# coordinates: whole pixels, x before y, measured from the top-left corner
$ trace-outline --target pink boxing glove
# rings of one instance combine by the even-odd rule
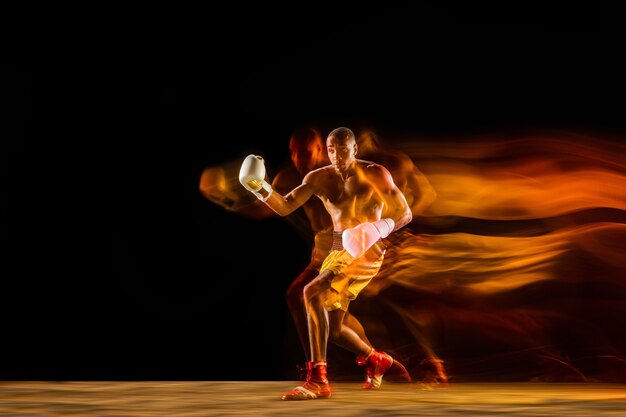
[[[362,256],[372,245],[380,239],[388,236],[393,230],[395,223],[390,217],[373,222],[365,222],[360,224],[353,228],[344,230],[342,234],[342,243],[345,250],[355,258]]]

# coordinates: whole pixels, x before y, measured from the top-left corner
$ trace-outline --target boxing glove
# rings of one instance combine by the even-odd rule
[[[251,154],[245,158],[240,169],[239,178],[240,183],[248,190],[258,197],[258,199],[265,201],[269,198],[273,191],[271,185],[264,180],[266,171],[264,164],[264,159],[260,156]],[[265,189],[268,193],[264,198],[260,191],[261,189]]]
[[[380,239],[388,236],[393,230],[395,223],[390,217],[373,222],[365,222],[360,224],[353,228],[344,230],[342,234],[342,243],[345,250],[356,259],[364,254],[372,245]]]

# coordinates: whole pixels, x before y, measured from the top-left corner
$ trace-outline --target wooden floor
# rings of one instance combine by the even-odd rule
[[[256,382],[229,381],[225,382],[204,382],[200,381],[168,382],[151,381],[147,382],[0,382],[0,416],[20,417],[25,416],[39,417],[48,416],[110,416],[122,417],[145,416],[188,417],[222,416],[421,416],[560,416],[626,416],[626,384],[558,383],[461,383],[430,390],[421,389],[419,385],[402,383],[386,383],[379,391],[362,391],[357,382],[342,382],[333,384],[334,394],[331,399],[302,401],[281,401],[278,396],[298,384],[290,381]]]

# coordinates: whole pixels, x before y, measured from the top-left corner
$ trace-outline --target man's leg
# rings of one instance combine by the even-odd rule
[[[329,312],[330,334],[330,339],[336,344],[356,354],[357,354],[357,363],[361,366],[365,366],[366,378],[363,388],[368,389],[375,389],[381,386],[383,376],[395,362],[391,356],[384,352],[375,350],[371,345],[363,340],[350,328],[343,324],[346,313],[340,309]]]
[[[294,281],[287,290],[287,301],[288,307],[296,328],[297,333],[303,348],[307,362],[311,359],[310,353],[311,347],[309,336],[307,312],[305,306],[303,293],[304,287],[318,275],[317,270],[309,265]],[[365,331],[361,323],[350,312],[345,312],[343,320],[343,326],[355,333],[357,337],[371,347],[371,344],[366,336]],[[346,349],[358,354],[353,347],[353,343],[349,340],[344,341],[344,337],[351,338],[355,336],[350,334],[332,342]]]
[[[367,345],[372,346],[372,345],[367,336],[365,332],[364,328],[358,319],[348,311],[347,311],[344,317],[343,324],[354,331],[362,341],[366,343]]]
[[[331,339],[334,343],[358,355],[367,355],[372,351],[372,347],[369,343],[362,326],[355,317],[340,309],[334,310],[329,313],[324,306],[325,299],[324,294],[330,287],[330,281],[334,274],[327,270],[305,286],[304,295],[309,327],[309,337],[311,345],[311,361],[326,360],[327,344],[330,332],[332,332]],[[348,326],[345,322],[349,322],[353,326]]]
[[[325,270],[305,286],[303,294],[307,313],[308,325],[311,353],[311,359],[307,364],[307,379],[305,383],[282,396],[282,400],[300,400],[322,398],[327,398],[331,396],[331,392],[326,373],[327,368],[326,361],[326,348],[329,330],[329,320],[328,313],[324,305],[324,295],[330,286],[330,281],[335,273]]]
[[[330,280],[335,276],[333,272],[326,270],[320,274],[308,284],[304,287],[304,298],[307,315],[311,354],[311,361],[316,362],[326,360],[326,352],[329,330],[329,316],[324,304],[325,299],[324,294],[330,287]]]
[[[305,354],[306,360],[310,362],[310,357],[311,347],[309,337],[308,322],[303,293],[305,286],[315,278],[318,274],[317,270],[309,265],[294,281],[287,290],[287,304],[296,328],[297,333]]]
[[[396,362],[409,381],[410,377],[403,366],[386,353],[374,349],[365,337],[361,337],[352,329],[357,326],[365,333],[357,319],[353,316],[346,321],[346,313],[334,311],[330,313],[331,326],[331,341],[357,354],[357,364],[365,367],[366,381],[363,387],[368,389],[380,387],[384,375]],[[384,245],[375,245],[359,260],[352,263],[347,269],[342,272],[345,276],[354,276],[357,278],[350,280],[347,291],[355,297],[366,287],[379,270],[385,253]],[[336,303],[347,311],[349,301],[344,299]],[[345,324],[349,321],[353,326],[349,327]]]
[[[329,335],[331,341],[336,344],[358,355],[368,355],[373,349],[369,343],[364,340],[351,328],[346,325],[346,317],[350,314],[340,309],[336,309],[328,313],[329,319],[329,326],[330,330]],[[358,320],[352,316],[351,320],[353,325],[355,321],[364,333],[364,331]]]

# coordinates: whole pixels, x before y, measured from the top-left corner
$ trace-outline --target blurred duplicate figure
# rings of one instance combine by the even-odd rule
[[[360,132],[356,140],[359,151],[360,157],[375,162],[384,166],[388,169],[392,176],[397,187],[402,191],[411,209],[413,216],[419,216],[436,200],[436,192],[428,180],[424,175],[416,166],[411,158],[406,154],[398,150],[390,148],[389,146],[383,146],[376,133],[368,128]]]
[[[326,349],[329,338],[335,343],[357,354],[357,363],[365,367],[367,378],[365,388],[379,388],[384,375],[396,361],[386,353],[375,349],[343,322],[350,304],[381,268],[386,248],[381,240],[410,222],[412,218],[411,210],[404,196],[395,184],[389,171],[382,165],[355,158],[358,151],[355,135],[349,128],[341,127],[332,131],[327,137],[326,144],[330,164],[312,171],[305,175],[301,183],[289,193],[282,195],[267,183],[263,158],[251,154],[244,160],[240,170],[239,180],[244,187],[281,216],[287,216],[306,203],[314,195],[322,202],[332,221],[333,231],[333,241],[331,250],[324,260],[317,276],[304,287],[303,294],[307,316],[311,359],[307,363],[307,377],[305,383],[282,396],[283,400],[299,400],[331,397],[331,389],[327,377]]]
[[[374,131],[370,129],[364,129],[359,134],[356,140],[361,158],[369,160],[385,166],[390,172],[396,185],[403,193],[410,207],[414,219],[422,216],[424,212],[436,200],[436,192],[426,177],[416,166],[413,161],[406,153],[388,146],[384,146]],[[448,380],[443,361],[437,356],[428,339],[422,335],[419,341],[425,356],[421,364],[422,374],[421,382],[428,387],[440,384],[447,384]],[[394,246],[398,245],[402,246],[403,233],[394,235],[392,241]]]
[[[228,210],[249,218],[259,219],[276,216],[276,213],[267,206],[261,203],[252,195],[244,189],[242,189],[238,179],[241,161],[234,163],[208,167],[204,169],[200,179],[199,190],[204,197]],[[290,190],[296,185],[300,183],[304,175],[313,169],[328,164],[328,160],[325,153],[323,140],[318,130],[308,127],[301,127],[294,130],[289,142],[289,149],[291,157],[290,164],[281,169],[276,175],[271,185],[275,190]],[[315,234],[332,225],[331,221],[322,204],[312,200],[303,206],[303,211],[306,216],[306,220],[297,222],[298,226],[306,223],[306,228],[311,230]]]
[[[291,284],[287,291],[287,304],[306,358],[307,363],[311,360],[309,334],[303,293],[305,285],[317,276],[324,260],[331,250],[333,239],[333,221],[320,199],[311,198],[302,207],[306,219],[296,219],[297,226],[303,227],[314,236],[310,262]],[[278,172],[271,183],[271,188],[280,193],[287,193],[301,184],[304,177],[311,171],[329,164],[324,141],[319,131],[313,127],[303,126],[295,129],[289,141],[291,163]],[[225,208],[250,218],[259,219],[278,215],[243,189],[237,179],[237,174],[232,173],[232,166],[226,167],[209,167],[204,170],[200,182],[200,191],[208,199]],[[369,344],[361,323],[348,312],[344,318],[344,325],[351,329]],[[236,182],[236,187],[233,186],[232,177]],[[240,190],[246,194],[240,196]],[[239,171],[240,164],[236,164]]]

